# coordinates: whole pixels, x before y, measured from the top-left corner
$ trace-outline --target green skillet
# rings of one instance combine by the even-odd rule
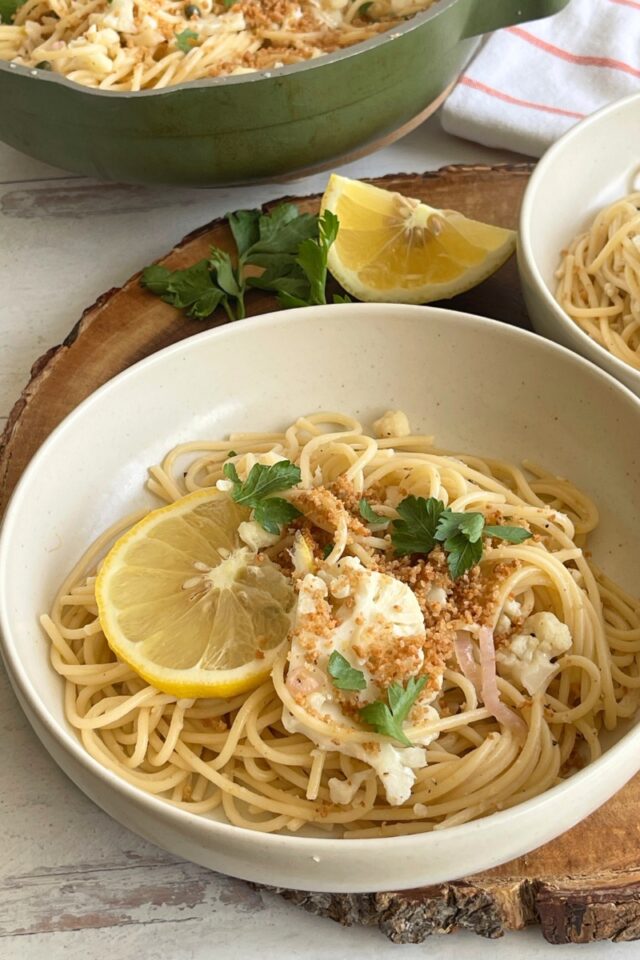
[[[479,36],[499,27],[551,15],[566,5],[567,0],[440,0],[432,8],[386,33],[342,51],[285,68],[232,77],[195,81],[156,91],[128,93],[103,91],[80,86],[52,73],[0,61],[0,139],[23,152],[57,166],[94,177],[131,182],[211,186],[281,178],[325,168],[370,151],[407,132],[437,106],[463,68]]]

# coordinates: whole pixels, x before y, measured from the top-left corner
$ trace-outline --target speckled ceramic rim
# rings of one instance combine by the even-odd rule
[[[246,84],[321,68],[325,65],[357,56],[375,47],[381,46],[417,29],[424,23],[444,13],[446,9],[456,4],[459,0],[441,0],[424,13],[417,14],[404,24],[350,47],[310,60],[275,69],[262,70],[249,74],[188,81],[183,83],[162,88],[128,92],[98,89],[76,83],[61,75],[0,60],[0,72],[14,72],[24,76],[33,77],[47,83],[61,84],[75,90],[97,96],[124,99],[157,97],[169,93],[174,93],[182,90]]]
[[[557,157],[575,147],[577,156],[581,138],[587,133],[595,138],[601,121],[619,112],[624,113],[632,103],[640,112],[640,93],[635,93],[627,97],[614,101],[569,129],[543,156],[535,168],[526,188],[521,209],[519,225],[519,243],[522,257],[528,266],[538,292],[543,299],[547,310],[554,316],[557,325],[576,335],[601,358],[601,362],[607,364],[618,372],[618,377],[630,379],[636,383],[636,390],[640,396],[640,372],[608,351],[586,333],[562,309],[542,276],[533,253],[531,241],[531,222],[535,212],[539,184],[552,174]]]
[[[105,788],[137,806],[145,807],[149,815],[172,821],[176,829],[196,825],[207,832],[213,846],[217,837],[240,835],[247,841],[259,841],[264,851],[288,848],[291,856],[309,856],[341,850],[347,855],[365,849],[382,857],[391,847],[398,856],[419,846],[427,858],[431,845],[441,845],[446,838],[467,837],[469,842],[482,838],[490,845],[492,835],[499,834],[503,826],[518,829],[518,821],[523,818],[525,830],[527,816],[552,800],[559,805],[597,772],[601,779],[616,773],[620,757],[625,754],[637,757],[626,781],[640,768],[640,723],[624,735],[598,759],[570,779],[531,799],[508,809],[468,823],[429,833],[371,839],[313,838],[281,834],[266,834],[220,822],[178,808],[129,784],[102,766],[85,751],[70,729],[57,723],[44,707],[22,666],[19,654],[19,638],[7,617],[7,571],[11,562],[8,543],[16,534],[23,493],[32,477],[37,474],[51,447],[59,443],[68,427],[87,412],[98,400],[117,392],[122,384],[135,377],[141,369],[161,365],[166,357],[184,350],[185,342],[196,344],[212,339],[221,345],[228,339],[249,334],[259,326],[286,325],[294,329],[304,315],[307,322],[312,310],[320,317],[326,310],[346,312],[356,310],[385,316],[389,311],[389,304],[349,304],[304,309],[264,315],[202,333],[172,345],[135,364],[97,390],[81,404],[56,428],[30,462],[14,492],[6,512],[0,542],[0,639],[2,655],[12,684],[50,736],[104,784]],[[484,336],[526,341],[541,354],[562,354],[569,376],[572,367],[579,368],[612,389],[620,398],[636,408],[640,424],[640,398],[598,367],[567,349],[533,334],[491,319],[453,311],[445,311],[450,314],[452,337],[460,337],[464,328],[482,328]],[[421,323],[428,322],[430,313],[442,315],[441,308],[392,305],[395,312],[401,310],[407,318],[412,312]],[[382,889],[373,883],[369,889]],[[452,869],[452,878],[460,875]]]

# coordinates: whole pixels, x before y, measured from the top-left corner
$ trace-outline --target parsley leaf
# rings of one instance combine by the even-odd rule
[[[398,505],[399,520],[393,520],[391,540],[396,554],[429,553],[437,542],[442,542],[451,576],[456,579],[481,560],[483,551],[483,536],[495,537],[514,543],[520,543],[531,537],[531,533],[519,527],[509,526],[486,526],[483,514],[476,512],[455,512],[444,506],[440,500],[409,496]]]
[[[461,532],[472,542],[479,540],[482,535],[484,524],[484,516],[477,512],[454,512],[445,508],[440,518],[435,536],[437,540],[444,541],[454,536],[457,532]]]
[[[257,504],[254,509],[254,519],[268,532],[272,534],[279,534],[282,526],[287,524],[301,515],[300,511],[291,503],[283,498],[275,497],[268,497]]]
[[[367,683],[363,672],[352,667],[347,659],[342,655],[338,651],[334,650],[329,658],[328,667],[328,671],[333,680],[333,684],[337,689],[351,691],[356,691],[366,689]]]
[[[309,280],[298,261],[298,253],[306,243],[313,243],[319,232],[319,219],[311,214],[300,214],[295,204],[282,204],[266,215],[257,210],[243,211],[229,215],[230,226],[238,249],[239,262],[235,276],[239,290],[236,294],[239,317],[244,316],[244,291],[246,286],[273,291],[284,306],[306,305],[309,300]],[[244,268],[249,265],[265,268],[260,276],[245,279]],[[224,287],[224,283],[219,279],[220,284]]]
[[[226,467],[231,467],[236,477],[230,477],[236,486],[232,494],[234,501],[255,508],[261,500],[270,494],[296,486],[300,482],[301,476],[300,469],[288,460],[283,460],[268,466],[260,464],[254,464],[245,482],[240,482],[234,464],[225,464],[225,476],[228,476]]]
[[[282,254],[273,258],[262,274],[258,277],[250,277],[248,281],[249,286],[278,293],[285,293],[302,299],[308,291],[308,281],[293,257],[287,254]]]
[[[230,462],[225,463],[223,469],[224,476],[233,483],[232,498],[238,503],[253,508],[254,518],[264,529],[273,534],[279,534],[282,526],[301,515],[299,510],[287,500],[269,495],[298,485],[301,477],[299,468],[286,460],[268,466],[255,463],[244,483],[240,480],[235,465]]]
[[[489,525],[484,527],[484,534],[489,537],[493,537],[505,540],[512,543],[518,544],[532,537],[532,533],[522,528],[516,526],[500,525],[493,526]]]
[[[318,217],[311,214],[300,214],[297,207],[292,204],[282,204],[267,214],[261,214],[258,221],[259,239],[250,249],[247,261],[258,266],[269,267],[272,257],[284,254],[296,255],[301,244],[307,239],[318,237]]]
[[[470,541],[464,533],[460,532],[444,542],[444,548],[447,555],[447,562],[451,577],[455,580],[470,568],[479,563],[482,556],[483,548],[482,540]]]
[[[216,279],[217,284],[224,293],[236,301],[236,309],[238,320],[245,317],[244,295],[245,285],[240,279],[233,267],[229,254],[220,248],[212,247],[209,262],[209,266]]]
[[[335,214],[328,210],[318,219],[318,235],[317,239],[310,238],[301,243],[298,252],[297,261],[309,281],[309,295],[307,301],[309,305],[326,304],[325,292],[327,271],[327,259],[329,250],[336,238],[338,231],[338,219]]]
[[[410,678],[405,689],[398,683],[392,683],[389,687],[387,693],[388,704],[378,701],[368,704],[359,710],[359,715],[363,721],[373,727],[377,733],[388,736],[407,746],[413,746],[403,730],[403,724],[427,681],[426,676],[418,679]]]
[[[239,477],[235,464],[231,462],[226,462],[223,467],[223,473],[226,479],[231,480],[234,485],[242,486],[242,482]]]
[[[358,7],[356,15],[361,18],[367,18],[368,9],[369,10],[373,4],[374,0],[367,0]]]
[[[0,23],[4,24],[8,24],[12,23],[14,16],[19,8],[27,0],[0,0]]]
[[[408,746],[412,745],[402,730],[396,725],[391,711],[388,705],[380,701],[375,701],[359,709],[359,714],[361,719],[370,726],[374,728],[375,732],[388,736]]]
[[[359,502],[359,512],[363,519],[372,526],[376,526],[387,523],[389,518],[375,513],[368,501],[363,497]]]
[[[198,39],[198,33],[187,28],[180,33],[175,35],[175,42],[177,47],[185,54],[189,52],[195,44]]]
[[[498,526],[486,526],[484,516],[478,512],[455,512],[445,509],[441,515],[435,535],[436,540],[443,541],[451,576],[456,579],[473,566],[480,562],[483,550],[482,536],[492,536],[518,543],[532,536],[529,532],[520,527]]]
[[[225,299],[225,293],[213,282],[207,260],[202,260],[188,268],[172,271],[158,263],[144,268],[140,283],[169,304],[185,310],[188,316],[195,318],[207,318]]]
[[[325,561],[332,551],[334,547],[334,543],[329,543],[324,546],[322,552],[322,556]]]
[[[351,298],[347,295],[334,294],[332,300],[333,304],[349,303],[353,302]]]
[[[422,497],[408,496],[396,508],[401,519],[393,521],[391,537],[396,555],[404,555],[414,553],[429,553],[435,545],[436,530],[441,516],[445,509],[444,503],[434,498],[427,499]]]
[[[256,209],[249,210],[241,210],[228,214],[229,225],[238,250],[238,255],[242,258],[251,247],[258,242],[260,238],[259,227],[259,222],[261,215],[260,211]]]
[[[274,223],[260,222],[261,240],[248,252],[246,262],[265,267],[265,271],[261,276],[250,278],[249,285],[261,289],[271,290],[277,293],[280,303],[287,308],[326,303],[327,256],[338,230],[338,219],[329,210],[319,218],[304,213],[293,219],[287,209],[293,205],[285,205],[272,213],[272,218],[281,210],[278,220]]]
[[[410,711],[427,681],[427,677],[424,676],[418,679],[414,678],[410,678],[405,689],[397,682],[390,684],[387,693],[389,704],[395,720],[400,723],[403,723],[409,715]]]
[[[461,533],[465,535],[468,540],[473,543],[478,542],[483,534],[485,520],[482,514],[474,512],[463,513],[459,523],[459,529]]]

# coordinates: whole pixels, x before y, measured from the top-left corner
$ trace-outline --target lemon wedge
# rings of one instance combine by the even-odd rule
[[[278,650],[288,636],[295,592],[289,579],[268,559],[241,545],[237,535],[238,525],[249,517],[249,511],[214,489],[192,493],[170,505],[150,512],[117,541],[106,557],[96,580],[96,597],[101,625],[111,649],[154,687],[182,698],[229,697],[256,687],[268,675]]]
[[[328,253],[328,268],[344,289],[360,300],[411,303],[424,303],[453,296],[473,287],[496,271],[515,250],[516,232],[465,218],[460,212],[437,209],[398,193],[332,174],[322,200],[321,211],[329,210],[338,216],[339,224],[338,235]]]

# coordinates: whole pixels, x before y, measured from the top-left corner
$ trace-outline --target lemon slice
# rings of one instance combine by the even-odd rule
[[[253,688],[267,676],[280,646],[287,638],[294,599],[293,585],[274,563],[241,545],[236,530],[250,512],[215,490],[195,492],[166,507],[154,510],[123,535],[109,551],[96,580],[96,595],[100,621],[111,650],[153,686],[179,697],[229,697]]]
[[[455,211],[436,209],[400,194],[333,174],[330,179],[322,201],[322,211],[328,210],[337,215],[339,222],[338,235],[328,254],[328,269],[344,288],[360,300],[412,303],[424,303],[454,296],[476,285],[496,271],[515,250],[516,232],[469,219]]]

